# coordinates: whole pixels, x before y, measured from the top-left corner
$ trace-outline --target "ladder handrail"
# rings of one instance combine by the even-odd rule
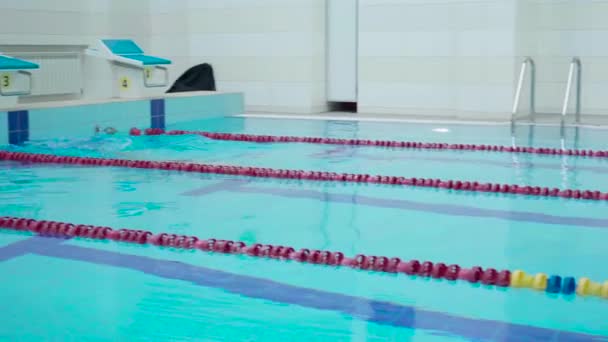
[[[522,89],[527,69],[529,64],[530,68],[530,113],[532,121],[534,121],[535,109],[535,96],[536,74],[536,69],[534,60],[530,57],[525,57],[521,64],[519,76],[511,115],[511,120],[512,126],[514,126],[516,118],[520,103]]]
[[[562,109],[561,116],[561,126],[560,124],[561,138],[563,139],[565,135],[565,118],[567,114],[570,101],[572,87],[572,83],[576,72],[576,77],[577,81],[576,86],[576,98],[575,117],[575,121],[577,124],[580,123],[581,101],[581,77],[582,65],[579,57],[573,57],[570,63],[568,78]]]

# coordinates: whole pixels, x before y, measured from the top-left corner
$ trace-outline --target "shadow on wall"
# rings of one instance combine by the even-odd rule
[[[212,66],[207,63],[202,64],[190,68],[181,75],[167,91],[167,93],[173,93],[195,91],[216,91],[215,79]]]

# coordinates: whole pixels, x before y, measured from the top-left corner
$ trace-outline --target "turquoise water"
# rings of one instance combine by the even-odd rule
[[[290,341],[347,341],[542,340],[538,328],[549,329],[552,340],[591,340],[591,335],[608,336],[606,299],[555,296],[529,290],[494,288],[285,262],[72,239],[66,241],[2,232],[0,236],[0,298],[7,309],[0,311],[0,340],[129,340]],[[347,254],[365,253],[480,266],[607,280],[608,220],[605,203],[491,194],[468,194],[435,189],[273,180],[114,168],[39,166],[5,162],[0,170],[0,214],[228,239],[342,251]],[[258,144],[216,141],[197,136],[131,137],[120,135],[32,142],[16,149],[29,152],[162,160],[185,160],[221,164],[472,180],[533,185],[607,190],[608,161],[594,159],[447,151],[417,151],[296,144]],[[262,134],[299,135],[496,144],[511,144],[508,126],[431,125],[225,118],[180,124],[169,128]],[[559,147],[555,127],[520,127],[516,141],[520,145]],[[569,131],[569,147],[606,149],[601,130]]]

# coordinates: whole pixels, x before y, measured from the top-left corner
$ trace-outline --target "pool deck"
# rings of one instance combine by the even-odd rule
[[[14,111],[47,108],[55,108],[81,106],[99,104],[119,103],[139,101],[158,99],[185,98],[189,97],[212,96],[227,94],[243,94],[239,92],[202,91],[191,91],[193,92],[171,93],[161,93],[157,95],[127,98],[115,98],[93,99],[61,100],[63,101],[50,101],[36,102],[20,103],[15,106],[4,108],[0,108],[0,112],[5,111]]]
[[[311,120],[357,121],[362,122],[407,123],[437,124],[472,125],[487,125],[491,126],[504,125],[511,125],[510,120],[493,118],[494,117],[480,117],[479,119],[465,118],[460,118],[451,116],[407,115],[362,113],[342,112],[330,112],[314,114],[251,112],[239,115],[236,117],[255,118],[278,119]],[[608,129],[608,116],[592,115],[582,115],[582,123],[577,125],[573,121],[574,117],[570,116],[566,122],[566,127],[575,127],[601,129]],[[530,122],[529,118],[523,117],[517,121],[517,125],[529,125],[534,124],[538,126],[559,127],[560,123],[560,118],[558,114],[544,114],[538,113],[535,119],[535,123]]]

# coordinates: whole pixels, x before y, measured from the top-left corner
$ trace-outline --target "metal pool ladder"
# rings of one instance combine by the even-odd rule
[[[560,135],[562,142],[562,148],[564,148],[565,130],[565,119],[568,112],[574,78],[576,75],[576,92],[575,115],[575,123],[580,125],[581,104],[581,75],[582,67],[580,59],[577,57],[573,57],[570,64],[566,89],[564,96],[563,104],[561,114],[560,131]]]
[[[579,57],[573,57],[570,63],[565,93],[563,98],[562,109],[560,115],[560,136],[562,148],[565,148],[565,122],[572,95],[572,88],[575,87],[576,94],[575,111],[575,128],[580,124],[581,110],[581,84],[582,64]],[[530,77],[530,93],[529,116],[532,123],[536,121],[535,95],[536,79],[536,68],[534,60],[530,57],[525,57],[521,65],[513,106],[511,116],[511,126],[512,142],[515,147],[515,126],[520,105],[523,86],[526,75],[529,69]],[[574,82],[576,77],[576,84]]]
[[[511,116],[511,130],[513,135],[515,131],[515,124],[520,103],[523,86],[526,73],[529,69],[530,75],[530,96],[529,113],[531,121],[534,122],[535,116],[535,96],[536,74],[536,68],[534,60],[530,57],[525,57],[521,64],[520,72],[513,105]]]

